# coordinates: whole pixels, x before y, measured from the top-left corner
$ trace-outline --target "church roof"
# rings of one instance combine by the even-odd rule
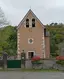
[[[35,17],[36,20],[40,22],[40,23],[44,28],[44,25],[42,23],[36,16],[30,8],[29,11],[27,13],[21,21],[18,26],[17,29],[20,27],[25,20],[29,14],[30,12],[34,18]]]

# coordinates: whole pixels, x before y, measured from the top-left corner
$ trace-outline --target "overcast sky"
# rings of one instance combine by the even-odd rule
[[[52,22],[55,22],[62,23],[60,22],[64,23],[64,0],[0,0],[0,6],[4,12],[7,19],[8,20],[9,20],[12,25],[18,25],[19,23],[30,8],[32,9],[32,10],[41,21],[43,24],[48,24]]]

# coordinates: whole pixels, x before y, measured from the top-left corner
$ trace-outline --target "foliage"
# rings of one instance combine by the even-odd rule
[[[0,26],[4,25],[8,25],[9,24],[6,19],[4,13],[0,7]]]
[[[12,31],[12,32],[7,40],[8,42],[8,50],[11,56],[12,55],[16,55],[17,49],[17,34],[16,27],[14,27]]]
[[[32,64],[41,64],[41,60],[39,56],[36,56],[31,59],[32,60]]]
[[[51,50],[50,51],[52,56],[55,57],[59,55],[60,54],[59,49],[59,47],[58,47],[61,42],[63,42],[64,38],[64,24],[60,23],[61,24],[55,23],[51,23],[50,25],[46,25],[47,31],[51,32],[50,33],[50,48]]]
[[[16,27],[10,26],[5,26],[7,27],[0,28],[0,52],[6,51],[10,56],[11,54],[14,55],[16,54],[17,48],[17,37],[16,33],[17,35]]]
[[[43,63],[39,60],[35,60],[37,61],[32,61],[33,66],[34,64],[39,65],[37,64],[41,64]]]
[[[56,62],[56,63],[64,66],[64,60],[59,60],[57,61]]]

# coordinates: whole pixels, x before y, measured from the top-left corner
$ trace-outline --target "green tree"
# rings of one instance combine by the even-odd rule
[[[17,43],[17,37],[16,33],[17,35],[16,28],[16,27],[11,26],[8,26],[4,27],[0,29],[0,52],[5,51],[10,55],[12,54],[12,55],[16,54],[17,45],[16,41]]]
[[[57,23],[51,23],[50,25],[46,25],[47,30],[50,32],[50,45],[51,55],[55,57],[55,56],[59,55],[60,52],[58,52],[59,48],[58,46],[64,39],[64,24],[60,23],[59,24]]]
[[[7,25],[9,25],[9,23],[6,19],[4,13],[0,7],[0,26]]]
[[[7,38],[8,42],[8,51],[10,55],[16,55],[17,53],[17,32],[16,27],[14,27],[12,32],[8,39]]]

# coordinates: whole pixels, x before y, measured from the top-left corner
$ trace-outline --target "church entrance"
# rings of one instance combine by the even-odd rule
[[[29,51],[28,54],[28,59],[31,59],[34,55],[34,51]]]

